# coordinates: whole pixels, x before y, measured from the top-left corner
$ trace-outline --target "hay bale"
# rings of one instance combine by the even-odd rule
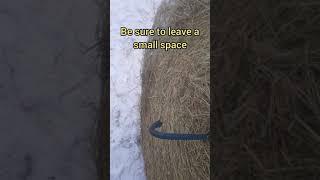
[[[171,41],[172,42],[183,41],[188,43],[187,49],[173,50],[166,51],[162,49],[152,50],[145,50],[142,77],[141,116],[142,145],[147,178],[152,180],[163,179],[187,180],[188,179],[209,179],[209,142],[193,141],[174,141],[160,140],[153,137],[149,134],[148,129],[152,123],[159,119],[163,122],[162,131],[182,133],[205,133],[209,132],[209,116],[210,106],[209,102],[210,94],[210,67],[209,34],[209,0],[198,0],[194,1],[184,0],[163,2],[157,12],[153,28],[165,28],[169,27],[187,29],[185,28],[200,29],[200,36],[184,37],[179,37],[157,36],[149,37],[149,41],[156,40],[163,42]]]
[[[312,0],[305,1],[297,0],[286,0],[280,1],[264,0],[260,1],[252,0],[227,0],[214,1],[215,7],[212,11],[212,20],[214,28],[211,32],[214,36],[214,41],[210,41],[213,47],[215,66],[215,76],[214,93],[215,117],[213,126],[215,134],[214,141],[214,170],[212,174],[215,180],[227,180],[231,179],[244,180],[262,179],[266,180],[291,179],[289,180],[319,179],[320,175],[320,137],[320,115],[320,77],[319,59],[320,35],[320,1]]]

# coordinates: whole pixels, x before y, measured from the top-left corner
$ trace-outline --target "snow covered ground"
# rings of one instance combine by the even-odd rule
[[[0,143],[0,180],[94,180],[98,178],[93,155],[92,138],[94,123],[97,119],[101,90],[101,80],[96,69],[99,61],[95,58],[96,52],[92,51],[85,55],[82,51],[95,43],[96,24],[99,17],[99,9],[94,0],[49,1],[38,0],[0,0]]]
[[[162,0],[111,0],[110,9],[111,20],[110,45],[111,49],[110,56],[110,103],[111,110],[110,119],[110,139],[111,144],[110,155],[110,172],[111,180],[145,180],[143,159],[139,142],[140,136],[139,101],[141,89],[141,82],[140,73],[142,62],[143,50],[134,50],[131,44],[135,41],[147,41],[147,37],[125,36],[120,36],[120,28],[122,26],[133,29],[138,28],[151,28],[156,11]]]

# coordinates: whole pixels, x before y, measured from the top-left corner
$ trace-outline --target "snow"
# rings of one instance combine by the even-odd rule
[[[93,180],[98,179],[97,169],[95,165],[95,159],[91,152],[95,149],[92,145],[92,139],[94,123],[98,118],[98,109],[101,96],[101,78],[97,72],[98,61],[95,57],[97,52],[93,50],[84,55],[82,51],[96,42],[95,38],[97,21],[99,17],[99,10],[96,2],[87,0],[55,1],[31,0],[26,1],[16,0],[0,0],[0,137],[0,180]]]
[[[161,0],[111,0],[110,9],[111,20],[110,45],[111,49],[110,56],[110,105],[111,109],[110,118],[110,141],[111,145],[110,150],[110,176],[111,180],[142,180],[146,179],[144,171],[144,167],[143,158],[139,142],[140,136],[140,126],[139,101],[141,90],[141,79],[140,75],[143,55],[143,50],[135,50],[131,47],[134,41],[147,41],[147,37],[125,36],[120,36],[120,27],[126,27],[132,29],[140,28],[138,29],[152,28],[154,16]]]

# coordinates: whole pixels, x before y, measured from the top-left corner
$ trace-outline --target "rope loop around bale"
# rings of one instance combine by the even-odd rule
[[[149,129],[150,134],[155,137],[160,139],[171,140],[186,140],[184,141],[198,140],[207,141],[209,138],[209,134],[186,134],[172,133],[168,133],[157,131],[156,129],[161,127],[163,123],[159,120],[158,120],[151,125]]]

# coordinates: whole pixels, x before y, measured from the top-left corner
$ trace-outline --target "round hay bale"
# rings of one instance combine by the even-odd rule
[[[141,117],[142,145],[145,164],[146,177],[151,180],[164,179],[186,180],[189,179],[209,179],[209,142],[197,141],[170,141],[157,139],[150,135],[148,129],[152,123],[160,119],[163,123],[161,131],[180,133],[197,133],[201,134],[209,132],[210,110],[210,70],[209,15],[209,0],[197,0],[193,1],[185,0],[173,0],[163,2],[157,12],[154,23],[153,28],[165,28],[169,27],[177,29],[200,29],[200,36],[155,36],[149,37],[149,41],[156,40],[160,42],[188,42],[187,49],[181,49],[177,50],[171,49],[167,51],[163,49],[150,49],[145,51],[142,73]]]

